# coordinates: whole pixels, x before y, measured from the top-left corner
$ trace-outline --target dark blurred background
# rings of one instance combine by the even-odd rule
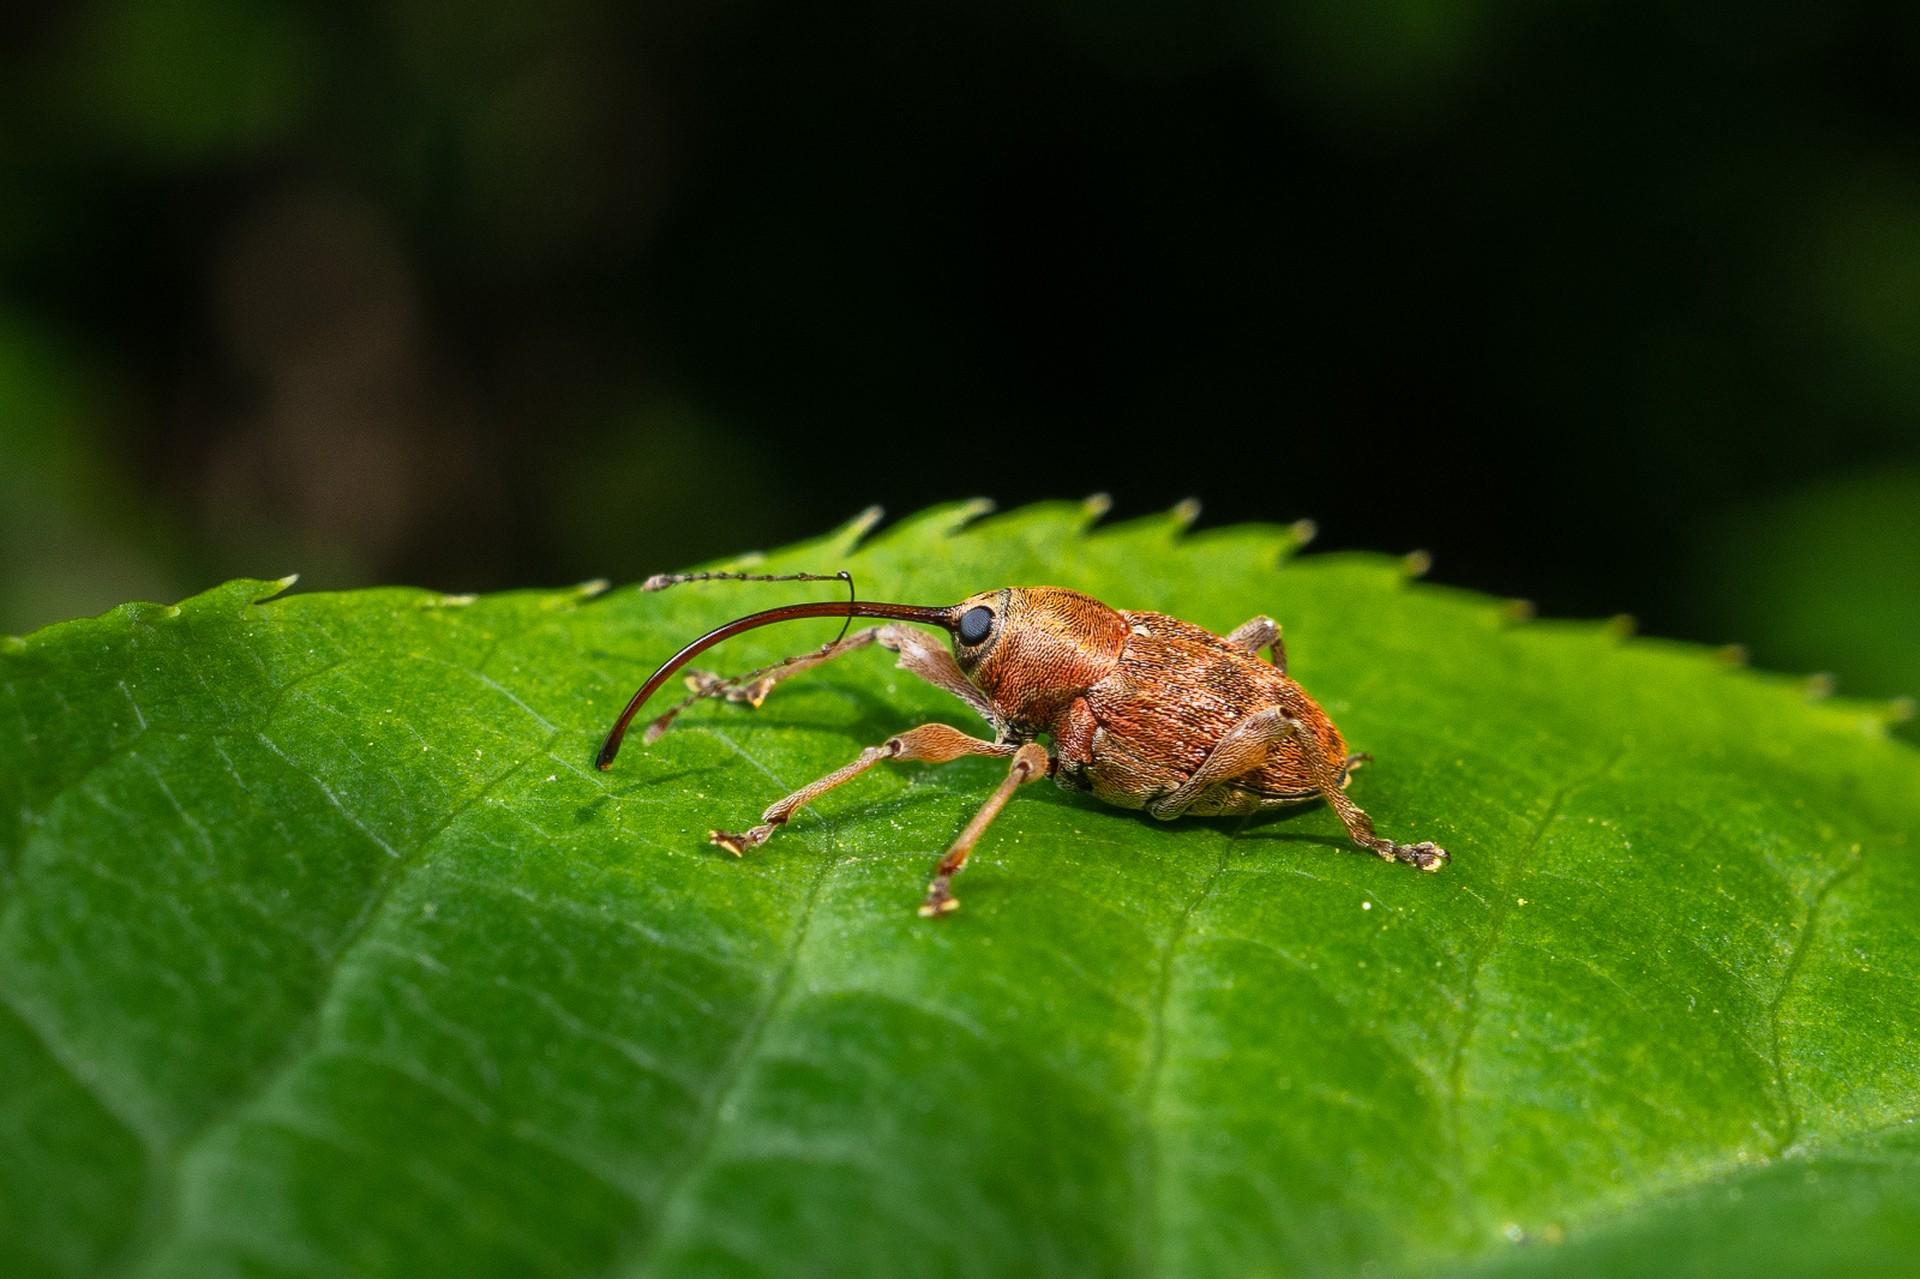
[[[1437,580],[1533,599],[1550,614],[1637,614],[1647,631],[1750,646],[1763,664],[1836,673],[1845,692],[1920,691],[1920,5],[1829,0],[1526,2],[1515,0],[937,0],[916,4],[581,0],[108,0],[80,5],[12,0],[0,9],[0,631],[19,631],[135,597],[177,598],[229,576],[301,572],[308,588],[402,581],[460,590],[621,578],[817,532],[877,500],[897,516],[936,499],[1114,495],[1120,517],[1200,496],[1209,522],[1316,518],[1324,547],[1432,551]]]

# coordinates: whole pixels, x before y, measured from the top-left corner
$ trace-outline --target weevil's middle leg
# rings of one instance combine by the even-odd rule
[[[970,736],[944,723],[930,723],[892,737],[882,744],[864,749],[854,761],[781,799],[763,811],[761,824],[741,833],[709,831],[710,842],[738,856],[762,844],[800,808],[885,760],[941,763],[969,755],[1014,755],[1020,748],[1014,745],[989,742]]]
[[[1262,647],[1268,649],[1273,666],[1282,674],[1287,673],[1287,656],[1280,625],[1271,617],[1259,615],[1238,626],[1224,637],[1227,641],[1257,654]]]
[[[957,909],[960,902],[951,894],[951,879],[965,864],[971,852],[989,825],[1020,786],[1049,776],[1054,762],[1043,747],[1034,742],[1017,748],[1007,776],[959,835],[938,864],[919,914],[923,917],[937,917]]]

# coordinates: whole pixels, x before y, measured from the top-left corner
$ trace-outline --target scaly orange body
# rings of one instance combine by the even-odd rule
[[[960,607],[995,606],[1007,617],[1000,639],[972,658],[963,647],[957,654],[969,679],[1001,715],[994,725],[1012,740],[1054,739],[1054,779],[1065,789],[1086,791],[1116,807],[1142,809],[1176,789],[1199,769],[1228,731],[1257,710],[1280,706],[1312,729],[1327,757],[1345,764],[1346,746],[1336,726],[1298,684],[1248,648],[1165,614],[1116,610],[1084,594],[1060,588],[1011,588],[976,597]],[[1308,801],[1319,795],[1298,740],[1279,742],[1259,768],[1213,787],[1182,810],[1194,816],[1236,815]]]

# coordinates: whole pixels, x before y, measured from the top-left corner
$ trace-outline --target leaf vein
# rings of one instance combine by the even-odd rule
[[[649,1231],[642,1225],[642,1235],[625,1251],[626,1255],[612,1268],[616,1273],[641,1274],[650,1269],[682,1203],[703,1167],[711,1161],[728,1104],[746,1076],[748,1067],[759,1053],[766,1029],[791,992],[801,950],[806,942],[820,897],[838,862],[823,855],[812,879],[794,933],[768,997],[743,1031],[711,1094],[700,1131],[682,1162],[662,1179],[658,1212]],[[765,773],[766,769],[741,750],[741,754]]]
[[[1459,1027],[1448,1059],[1445,1096],[1449,1118],[1448,1128],[1458,1167],[1466,1168],[1466,1148],[1463,1093],[1467,1048],[1477,1028],[1480,1000],[1480,979],[1490,955],[1498,945],[1514,901],[1513,888],[1526,874],[1546,835],[1574,793],[1611,773],[1625,757],[1628,748],[1624,745],[1600,767],[1565,782],[1551,797],[1531,836],[1502,880],[1485,940],[1472,954],[1466,975]]]
[[[1799,1105],[1784,1067],[1781,1042],[1781,1011],[1794,985],[1804,968],[1806,957],[1812,947],[1823,910],[1830,896],[1864,865],[1865,857],[1857,844],[1846,861],[1832,872],[1816,892],[1807,909],[1800,931],[1790,955],[1777,992],[1768,1007],[1767,1017],[1772,1075],[1784,1121],[1783,1130],[1774,1152],[1776,1158],[1786,1153],[1799,1139],[1802,1121]]]
[[[380,911],[400,883],[420,867],[404,864],[386,877],[346,930],[337,948],[323,989],[299,1027],[287,1036],[287,1047],[274,1066],[262,1072],[257,1086],[241,1092],[176,1146],[171,1159],[173,1175],[166,1185],[153,1185],[150,1198],[170,1193],[179,1170],[196,1151],[274,1089],[310,1051],[326,1012],[338,994],[347,958],[366,937]],[[460,817],[486,800],[490,794],[554,746],[554,739],[549,739],[455,808],[418,842],[418,849],[425,850]],[[146,1248],[132,1250],[124,1272],[130,1274],[155,1257],[181,1225],[177,1211]],[[149,1213],[149,1219],[158,1219],[159,1213]]]
[[[1228,867],[1238,830],[1227,834],[1217,863],[1181,911],[1162,951],[1146,1046],[1146,1055],[1136,1102],[1139,1135],[1134,1145],[1132,1176],[1136,1196],[1135,1217],[1138,1222],[1134,1261],[1138,1274],[1150,1276],[1162,1272],[1158,1262],[1164,1227],[1160,1202],[1161,1164],[1160,1135],[1154,1124],[1166,1051],[1166,1022],[1176,960],[1190,933],[1192,920],[1213,892]]]

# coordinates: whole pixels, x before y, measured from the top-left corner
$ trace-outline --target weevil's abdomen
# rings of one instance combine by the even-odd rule
[[[1197,626],[1156,613],[1124,613],[1130,633],[1113,674],[1088,690],[1084,700],[1095,724],[1086,761],[1073,770],[1073,779],[1107,804],[1138,809],[1179,786],[1202,764],[1222,737],[1250,713],[1284,704],[1315,732],[1329,759],[1343,761],[1347,748],[1336,726],[1300,688],[1265,661]],[[1196,815],[1228,815],[1312,799],[1318,794],[1296,744],[1282,742],[1263,767],[1211,790],[1186,811]]]

